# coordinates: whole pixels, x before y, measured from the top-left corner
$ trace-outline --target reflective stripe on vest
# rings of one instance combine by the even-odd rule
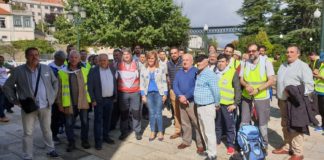
[[[255,89],[259,88],[262,85],[267,82],[267,77],[265,72],[264,75],[261,76],[260,69],[260,62],[259,62],[254,70],[249,69],[248,76],[246,72],[247,70],[245,67],[244,70],[243,77],[245,81],[246,82]],[[263,99],[267,97],[267,91],[266,89],[261,91],[253,97],[255,98],[253,99]],[[242,92],[243,97],[248,98],[246,99],[251,99],[251,97],[246,90],[247,89],[243,89],[243,94]],[[263,67],[265,67],[264,65]]]
[[[235,68],[232,67],[222,75],[218,83],[218,84],[220,88],[220,97],[221,95],[220,103],[224,105],[229,105],[234,103],[234,89],[232,84],[234,75],[236,71]]]
[[[63,72],[65,71],[60,70],[58,73],[59,77],[60,75],[62,90],[62,106],[65,107],[70,107],[72,105],[71,102],[70,88],[69,79],[69,73]],[[85,68],[81,67],[81,70],[84,82],[84,87],[87,93],[86,94],[87,98],[87,102],[89,102],[90,104],[91,100],[88,91],[87,82],[87,78],[89,70]]]
[[[316,79],[315,80],[315,91],[320,93],[324,93],[324,80],[318,78]],[[324,64],[322,63],[319,70],[319,75],[323,77],[324,77]]]
[[[140,83],[139,74],[138,76],[134,81],[131,87],[127,86],[125,81],[121,78],[121,75],[120,75],[118,77],[118,91],[129,93],[139,92],[140,90]],[[131,65],[130,63],[130,68],[127,69],[124,62],[122,62],[118,64],[118,71],[127,71],[132,72],[136,72],[138,70],[137,65],[135,61],[132,61]],[[119,72],[119,74],[121,73]]]

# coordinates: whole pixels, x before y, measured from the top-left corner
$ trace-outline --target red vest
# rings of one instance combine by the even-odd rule
[[[118,66],[118,91],[123,92],[130,93],[139,92],[140,90],[140,84],[139,73],[137,69],[137,65],[135,61],[132,61],[129,68],[127,70],[125,63],[123,62],[119,63]]]

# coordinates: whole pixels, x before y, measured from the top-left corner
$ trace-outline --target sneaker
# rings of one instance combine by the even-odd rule
[[[227,150],[227,154],[230,155],[234,154],[235,150],[233,147],[228,147]]]
[[[2,117],[1,119],[0,117],[0,122],[9,122],[9,119],[6,117]]]
[[[52,151],[47,153],[47,157],[48,156],[52,158],[59,158],[59,157],[58,153],[54,150]]]
[[[323,131],[323,128],[320,126],[316,126],[318,127],[315,127],[314,131],[319,132]]]

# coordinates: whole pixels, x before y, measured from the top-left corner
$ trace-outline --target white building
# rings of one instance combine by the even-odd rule
[[[189,42],[189,48],[196,49],[204,48],[203,47],[204,44],[203,43],[202,37],[201,37],[197,35],[190,35],[189,38],[190,39]]]
[[[62,14],[64,10],[64,8],[62,0],[11,0],[12,2],[12,4],[19,5],[25,8],[26,11],[30,11],[34,17],[34,19],[35,23],[39,23],[40,21],[44,21],[46,14],[56,14],[54,15]]]
[[[0,1],[0,40],[6,42],[21,40],[33,40],[35,39],[34,32],[35,27],[33,21],[32,13],[28,11],[20,11],[12,10],[10,5],[4,3]]]

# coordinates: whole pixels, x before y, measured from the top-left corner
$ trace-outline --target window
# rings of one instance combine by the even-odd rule
[[[33,11],[32,13],[33,17],[35,14]]]
[[[38,6],[39,10],[41,7],[39,4]]]
[[[32,4],[30,4],[30,8],[34,8],[34,5]]]
[[[38,16],[41,16],[41,13],[38,13]]]
[[[0,17],[0,28],[6,28],[5,18],[4,17]]]
[[[14,22],[14,27],[22,27],[22,25],[21,16],[13,16]]]
[[[48,9],[48,6],[45,6],[45,9]]]
[[[31,18],[29,16],[25,16],[23,17],[24,27],[31,27]]]

